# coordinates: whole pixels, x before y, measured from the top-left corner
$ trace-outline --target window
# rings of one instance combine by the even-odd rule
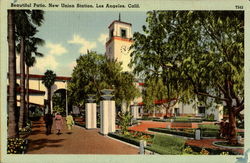
[[[180,109],[178,108],[174,108],[174,112],[175,116],[180,116]]]
[[[121,29],[121,37],[123,38],[127,38],[127,34],[126,29]]]
[[[201,114],[205,114],[205,107],[198,107],[198,113]]]
[[[111,39],[114,35],[113,36],[114,30],[113,28],[111,31],[110,29],[110,37]]]

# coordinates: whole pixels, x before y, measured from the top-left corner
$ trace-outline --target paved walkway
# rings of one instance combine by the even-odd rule
[[[138,148],[128,145],[99,134],[99,129],[87,130],[83,128],[77,126],[73,126],[72,132],[68,132],[65,125],[61,135],[57,135],[53,125],[52,130],[52,135],[45,135],[45,126],[43,121],[38,121],[33,123],[32,132],[30,136],[28,137],[29,141],[29,145],[28,149],[27,154],[138,154],[139,150]]]

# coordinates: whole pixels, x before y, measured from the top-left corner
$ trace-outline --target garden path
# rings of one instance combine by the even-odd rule
[[[56,135],[55,132],[56,132],[53,125],[52,130],[52,134],[48,135],[45,134],[45,126],[44,121],[40,120],[41,121],[34,122],[32,126],[32,134],[28,137],[29,141],[29,146],[26,154],[138,154],[139,151],[138,148],[125,144],[105,136],[99,135],[99,129],[87,130],[83,128],[77,126],[73,126],[72,132],[68,132],[65,124],[61,135]]]

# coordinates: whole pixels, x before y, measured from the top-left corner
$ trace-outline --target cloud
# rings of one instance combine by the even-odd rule
[[[49,50],[50,49],[48,53],[48,54],[53,55],[59,56],[63,54],[68,52],[67,49],[60,44],[57,44],[50,43],[46,44],[46,46]]]
[[[32,72],[35,71],[33,72],[38,72],[43,73],[48,69],[52,70],[56,72],[56,70],[59,64],[56,59],[57,58],[52,55],[44,55],[46,56],[37,58],[37,62],[35,66],[36,67],[32,67]]]
[[[77,61],[73,61],[69,63],[68,66],[72,71],[77,64],[76,63],[76,62]]]
[[[64,46],[58,43],[47,42],[45,46],[46,47],[48,52],[44,53],[45,55],[42,57],[36,57],[37,63],[36,61],[35,67],[31,68],[32,72],[37,73],[43,73],[48,69],[52,70],[56,72],[58,67],[59,67],[59,62],[57,60],[58,56],[62,56],[60,55],[67,53],[68,51]]]
[[[68,41],[68,43],[73,44],[77,44],[81,45],[81,48],[79,49],[79,53],[83,54],[88,52],[87,51],[87,50],[91,50],[95,48],[96,48],[96,42],[92,42],[88,41],[84,38],[83,39],[80,35],[74,34],[72,39]]]
[[[102,33],[102,35],[101,33],[98,39],[98,41],[102,43],[104,46],[106,42],[107,37],[108,39],[108,34],[106,34]]]

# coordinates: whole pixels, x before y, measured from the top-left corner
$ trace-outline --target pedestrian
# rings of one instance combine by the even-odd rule
[[[61,129],[62,131],[63,119],[59,112],[57,112],[55,116],[55,121],[57,133],[59,136]]]
[[[71,112],[66,118],[66,123],[69,131],[70,130],[72,129],[72,125],[74,125],[74,122],[73,117]]]
[[[48,113],[46,115],[45,113],[44,119],[46,126],[46,135],[47,135],[51,134],[51,130],[53,122],[53,118],[52,114]]]

